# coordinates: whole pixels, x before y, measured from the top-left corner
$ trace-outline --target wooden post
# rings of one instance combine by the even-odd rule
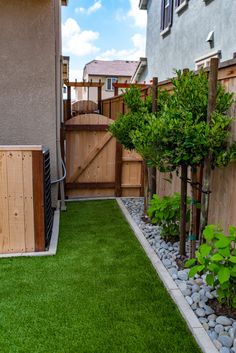
[[[148,168],[145,160],[143,164],[144,172],[144,178],[143,176],[144,182],[144,217],[147,217],[148,200]]]
[[[187,177],[188,169],[187,165],[182,165],[181,168],[181,212],[180,231],[180,236],[179,249],[180,255],[185,256],[186,254],[186,222],[187,202]]]
[[[122,190],[121,186],[122,180],[122,154],[123,150],[122,145],[118,142],[116,142],[116,151],[115,170],[115,196],[117,197],[121,197],[122,195]]]
[[[102,88],[100,85],[98,88],[98,110],[101,115],[102,113],[102,103],[101,105],[102,97]],[[99,83],[101,84],[101,79],[99,79]]]
[[[149,199],[153,198],[152,197],[156,192],[156,168],[154,167],[150,167],[148,168],[149,178]],[[158,95],[158,79],[157,77],[153,77],[152,92],[152,113],[156,114],[158,107],[157,108]]]
[[[210,186],[211,172],[211,154],[207,154],[209,155],[205,158],[203,174],[203,185],[202,189],[203,193],[202,197],[201,214],[201,234],[200,241],[202,242],[203,238],[202,237],[204,228],[206,227],[208,221],[209,201],[211,184]],[[208,103],[207,118],[207,123],[210,123],[212,114],[215,110],[216,105],[217,85],[218,72],[219,58],[212,58],[210,62],[209,83]]]
[[[71,111],[71,86],[67,86],[67,118],[66,120],[70,119],[72,114]]]
[[[118,86],[114,86],[114,96],[118,96],[119,92],[119,90]],[[118,80],[115,82],[118,83]]]
[[[43,156],[42,151],[32,151],[32,160],[33,180],[33,184],[34,206],[34,215],[35,237],[35,251],[37,252],[45,250],[45,224],[44,201],[44,193],[43,176],[44,172],[43,161]]]

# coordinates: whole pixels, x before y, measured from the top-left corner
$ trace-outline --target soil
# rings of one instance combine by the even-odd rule
[[[178,270],[182,270],[186,269],[185,264],[187,257],[183,256],[180,258],[176,259],[176,263],[178,267]]]
[[[210,299],[208,302],[209,306],[214,310],[216,315],[221,316],[226,316],[235,320],[236,320],[236,309],[234,309],[225,305],[220,304],[217,300],[218,299]]]

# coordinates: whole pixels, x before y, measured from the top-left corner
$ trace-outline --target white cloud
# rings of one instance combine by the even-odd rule
[[[139,0],[129,0],[130,4],[130,10],[128,13],[128,17],[132,18],[134,22],[134,25],[141,28],[145,28],[147,23],[147,12],[139,9]]]
[[[144,56],[145,54],[145,36],[140,34],[141,33],[137,33],[133,35],[131,39],[133,43],[133,48],[129,49],[127,49],[117,50],[113,48],[102,53],[98,56],[95,58],[98,60],[139,60],[139,58]]]
[[[81,69],[76,70],[72,69],[70,69],[70,81],[76,81],[74,80],[81,81],[82,81],[83,74],[83,70]]]
[[[79,14],[80,13],[89,15],[99,10],[102,6],[101,0],[96,0],[93,5],[87,8],[87,9],[83,7],[76,8],[75,11],[75,12]]]
[[[77,21],[69,17],[63,25],[62,23],[62,34],[63,54],[73,55],[80,56],[80,57],[97,53],[100,50],[92,43],[99,38],[99,33],[90,30],[86,30],[82,31]]]

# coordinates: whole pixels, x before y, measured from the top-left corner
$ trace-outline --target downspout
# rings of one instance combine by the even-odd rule
[[[54,13],[55,19],[54,17],[55,29],[55,82],[56,88],[55,86],[56,96],[56,145],[58,172],[58,176],[60,181],[59,184],[61,200],[61,210],[66,210],[65,201],[65,197],[63,179],[62,161],[61,150],[60,132],[62,119],[62,114],[63,110],[62,105],[63,104],[62,100],[62,96],[61,61],[61,54],[62,50],[61,39],[61,6],[60,1],[54,0]]]

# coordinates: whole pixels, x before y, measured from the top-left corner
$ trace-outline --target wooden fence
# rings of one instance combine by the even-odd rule
[[[236,225],[236,161],[225,168],[216,168],[212,173],[212,193],[210,197],[209,219],[209,223],[221,225],[226,232],[229,225]],[[218,79],[221,84],[225,86],[226,90],[234,93],[236,99],[236,59],[234,59],[220,64],[218,75]],[[160,196],[169,195],[175,192],[180,192],[180,178],[173,173],[172,184],[165,179],[169,179],[169,175],[157,171],[157,192]],[[114,120],[121,114],[127,110],[123,100],[123,96],[119,96],[109,99],[103,100],[101,106],[103,115],[107,116]],[[160,89],[171,91],[172,89],[172,84],[170,79],[157,84]],[[150,92],[151,88],[148,87],[142,90],[142,95],[144,99]],[[231,127],[234,140],[236,138],[236,122],[233,122]],[[236,104],[234,104],[230,112],[230,115],[236,117]]]

